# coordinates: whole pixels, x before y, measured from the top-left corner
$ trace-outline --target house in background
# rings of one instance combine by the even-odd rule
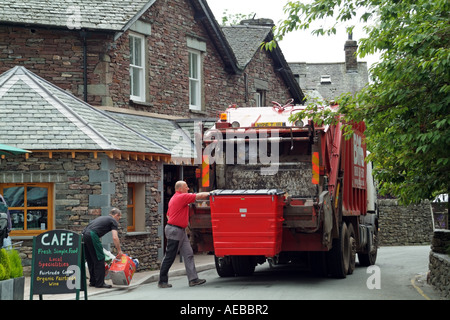
[[[0,0],[0,111],[5,120],[0,129],[0,142],[33,151],[30,155],[8,156],[0,160],[0,192],[8,195],[14,215],[13,241],[23,241],[22,251],[30,256],[32,237],[47,230],[64,228],[80,232],[93,217],[107,214],[112,207],[118,207],[125,213],[121,223],[121,239],[125,252],[139,259],[141,269],[157,268],[164,249],[163,231],[165,207],[174,181],[185,178],[195,190],[198,186],[193,161],[195,151],[187,157],[178,154],[180,142],[193,149],[192,136],[196,123],[206,126],[231,104],[256,107],[263,99],[285,101],[291,98],[298,102],[302,102],[303,94],[279,49],[273,52],[260,51],[255,41],[249,46],[238,46],[240,34],[226,31],[219,26],[205,0],[185,0],[81,1],[69,7],[64,0],[47,1],[31,0],[26,2]],[[262,39],[271,39],[271,32],[268,27],[254,26]],[[106,247],[111,239],[104,239]],[[241,52],[244,47],[250,52]]]
[[[245,103],[242,105],[251,106],[266,106],[271,104],[271,101],[284,102],[289,98],[293,99],[295,104],[303,104],[304,95],[292,72],[279,46],[275,47],[272,51],[267,51],[261,48],[261,43],[273,40],[273,34],[272,30],[274,26],[273,20],[267,19],[250,19],[241,21],[238,25],[222,27],[222,30],[232,49],[236,57],[238,66],[244,71],[244,83]],[[273,75],[278,75],[274,82]],[[289,90],[282,94],[283,90]]]
[[[367,62],[359,62],[356,55],[357,47],[357,43],[350,35],[344,46],[345,58],[345,62],[327,63],[318,63],[294,62],[289,64],[300,86],[308,97],[328,101],[336,100],[342,94],[350,92],[354,94],[361,90],[368,82],[369,78],[368,73]]]

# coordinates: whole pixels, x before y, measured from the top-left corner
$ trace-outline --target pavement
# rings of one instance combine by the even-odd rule
[[[113,290],[130,290],[140,285],[155,282],[155,286],[159,278],[159,270],[145,271],[139,271],[138,269],[133,276],[133,277],[129,286],[121,285],[116,285],[112,284],[111,280],[105,280],[105,283],[113,285],[109,289],[90,287],[88,286],[87,291],[88,301],[90,296]],[[197,271],[199,272],[215,268],[214,255],[200,254],[196,254],[194,259]],[[169,272],[169,277],[181,276],[186,274],[184,262],[181,262],[178,255]],[[77,297],[74,293],[68,294],[49,294],[43,295],[43,300],[73,300]],[[25,277],[24,300],[30,300],[30,276]],[[80,300],[85,300],[84,291],[80,291]],[[39,300],[39,295],[34,295],[32,300]]]

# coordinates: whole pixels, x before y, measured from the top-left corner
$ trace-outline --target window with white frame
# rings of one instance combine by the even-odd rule
[[[331,82],[331,76],[329,75],[321,75],[321,84],[330,84]]]
[[[130,52],[130,83],[131,91],[130,95],[132,100],[139,101],[145,101],[145,37],[140,35],[134,34],[129,34]]]
[[[201,55],[200,51],[194,50],[189,50],[189,105],[191,110],[201,110]]]
[[[255,94],[256,106],[259,107],[265,106],[265,102],[266,92],[265,90],[257,90]]]

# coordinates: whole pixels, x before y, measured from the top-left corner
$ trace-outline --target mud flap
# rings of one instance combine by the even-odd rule
[[[323,215],[323,233],[322,244],[329,248],[332,242],[332,235],[331,235],[333,224],[333,208],[331,204],[331,199],[330,195],[328,191],[323,191],[319,197],[319,204],[320,210]]]

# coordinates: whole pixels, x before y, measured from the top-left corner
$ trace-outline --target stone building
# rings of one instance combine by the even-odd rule
[[[196,178],[195,149],[192,141],[195,123],[206,125],[229,105],[256,106],[263,95],[267,101],[293,99],[298,103],[303,100],[303,94],[280,50],[271,53],[257,50],[255,46],[248,46],[248,62],[241,63],[233,45],[242,34],[225,34],[215,19],[205,0],[191,0],[75,1],[69,5],[64,0],[46,1],[34,0],[25,2],[0,0],[0,110],[3,124],[0,128],[0,142],[33,151],[27,155],[6,157],[0,160],[0,193],[6,194],[15,220],[11,236],[14,242],[23,241],[22,252],[30,254],[32,237],[46,230],[65,228],[80,232],[90,220],[118,206],[125,214],[121,222],[121,240],[125,251],[140,260],[140,269],[156,268],[163,254],[164,246],[163,232],[165,205],[169,198],[174,180],[186,179],[194,191],[200,189]],[[272,39],[271,28],[254,26],[262,39]],[[104,243],[107,248],[111,240],[105,237]],[[188,148],[187,157],[180,146]]]
[[[357,42],[350,37],[345,43],[344,47],[345,57],[345,62],[325,63],[317,63],[295,62],[289,63],[293,73],[306,95],[327,101],[336,100],[342,94],[350,92],[354,94],[361,90],[369,81],[367,62],[363,62],[357,61],[356,50],[357,52]]]

